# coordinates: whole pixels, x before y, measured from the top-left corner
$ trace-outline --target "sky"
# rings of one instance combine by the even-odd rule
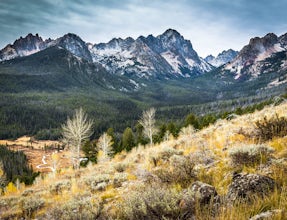
[[[248,43],[250,38],[257,36],[261,37],[270,32],[280,35],[287,32],[287,0],[281,0],[0,0],[0,48],[14,41],[21,36],[25,37],[28,33],[39,34],[43,39],[60,37],[67,33],[74,33],[81,37],[84,41],[94,43],[107,42],[115,37],[125,38],[130,36],[136,38],[141,35],[146,36],[150,34],[156,36],[163,33],[166,29],[171,28],[176,30],[187,39],[191,41],[194,48],[200,56],[204,57],[210,54],[216,55],[222,51],[230,48],[239,50]]]

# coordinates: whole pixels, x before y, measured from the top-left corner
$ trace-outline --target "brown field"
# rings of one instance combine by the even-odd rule
[[[58,168],[62,168],[71,166],[70,153],[65,150],[58,150],[58,146],[63,145],[58,141],[49,141],[51,140],[39,141],[33,140],[33,138],[26,136],[24,136],[14,141],[8,140],[0,140],[0,145],[5,145],[11,150],[19,151],[23,151],[27,157],[30,165],[32,165],[34,171],[46,172],[50,172],[52,170],[48,167],[53,167],[52,154],[56,153],[59,159],[57,166]],[[43,164],[42,160],[45,155],[45,162],[48,164]]]

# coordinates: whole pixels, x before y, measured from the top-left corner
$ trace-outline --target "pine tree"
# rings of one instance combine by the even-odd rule
[[[135,140],[134,135],[131,128],[127,127],[129,128],[126,128],[123,134],[122,141],[122,147],[128,151],[130,151],[135,145]]]

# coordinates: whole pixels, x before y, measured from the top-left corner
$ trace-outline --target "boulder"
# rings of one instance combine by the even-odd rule
[[[212,212],[215,214],[218,207],[219,201],[219,197],[214,187],[208,184],[199,181],[195,181],[189,188],[183,192],[183,197],[179,204],[180,207],[182,212],[183,219],[195,219],[194,213],[195,215],[196,204],[199,203],[200,207],[204,207],[205,205],[209,205],[212,201],[213,203],[213,208]]]
[[[227,200],[232,202],[238,199],[244,199],[249,200],[254,196],[262,196],[262,197],[266,195],[270,192],[274,190],[275,186],[275,182],[272,178],[265,176],[257,174],[247,174],[237,173],[233,175],[232,183],[229,187],[229,189],[227,195]]]
[[[215,198],[217,195],[217,191],[216,193],[215,187],[212,186],[208,184],[198,181],[196,181],[191,185],[190,190],[194,195],[196,200],[200,202],[200,204],[209,204],[212,198]]]

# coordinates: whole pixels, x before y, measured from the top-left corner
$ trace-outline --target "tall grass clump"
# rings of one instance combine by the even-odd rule
[[[279,117],[277,114],[269,119],[267,119],[267,117],[265,117],[263,119],[256,122],[255,123],[256,128],[257,132],[256,136],[259,141],[265,141],[273,139],[275,137],[283,137],[287,135],[287,118],[285,117]]]
[[[241,145],[235,146],[228,151],[229,155],[231,159],[232,165],[237,166],[252,166],[260,164],[265,163],[270,159],[274,150],[273,148],[265,145],[260,145],[253,144],[249,145]]]

